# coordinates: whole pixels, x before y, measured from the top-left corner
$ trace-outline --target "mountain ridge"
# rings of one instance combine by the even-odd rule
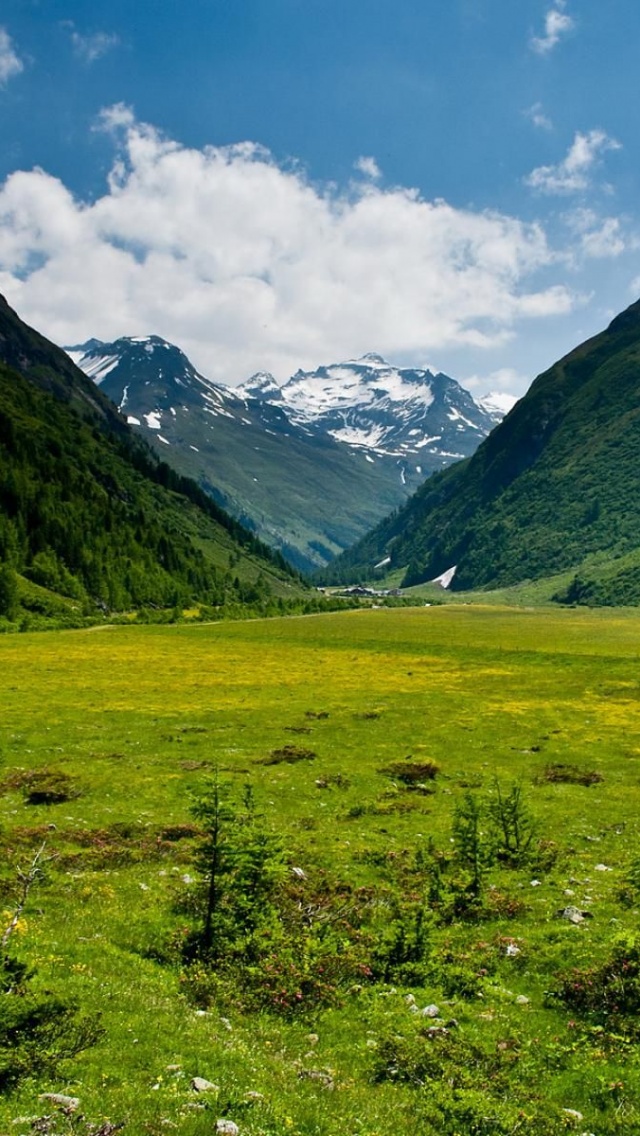
[[[308,372],[299,371],[282,385],[267,372],[258,372],[238,388],[226,387],[201,375],[179,348],[156,336],[123,337],[110,344],[95,340],[71,349],[74,358],[144,436],[228,510],[305,572],[321,567],[374,526],[390,510],[398,506],[432,472],[472,451],[495,423],[496,412],[479,407],[455,380],[431,372],[394,368],[377,355]],[[398,398],[398,391],[412,394],[414,401]]]

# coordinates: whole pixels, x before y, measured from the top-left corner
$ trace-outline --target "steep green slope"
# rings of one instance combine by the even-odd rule
[[[0,358],[4,353],[19,370],[0,363],[0,565],[4,565],[0,601],[6,612],[12,604],[10,577],[16,573],[56,594],[69,596],[87,611],[99,607],[120,610],[136,605],[170,606],[197,601],[213,604],[254,600],[258,594],[291,594],[300,590],[284,563],[213,502],[200,488],[159,461],[128,428],[115,409],[63,353],[24,325],[4,302],[0,306]]]
[[[350,579],[370,573],[375,564],[389,557],[388,568],[404,567],[406,584],[431,579],[455,565],[454,589],[509,585],[527,578],[539,578],[579,564],[589,555],[602,551],[616,557],[640,545],[640,301],[616,318],[605,332],[586,342],[538,378],[529,391],[471,458],[429,479],[404,508],[384,522],[336,563],[332,578]]]
[[[28,378],[31,384],[52,395],[72,408],[84,418],[96,424],[122,434],[128,433],[125,421],[111,401],[77,368],[66,353],[35,330],[24,323],[0,294],[0,360],[8,367]]]

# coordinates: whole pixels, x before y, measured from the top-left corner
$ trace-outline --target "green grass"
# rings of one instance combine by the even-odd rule
[[[45,884],[33,891],[13,949],[38,970],[34,982],[103,1017],[104,1039],[48,1080],[27,1082],[0,1103],[0,1131],[28,1133],[30,1124],[11,1121],[45,1112],[37,1093],[52,1090],[77,1095],[90,1122],[126,1120],[129,1136],[173,1131],[205,1136],[222,1116],[235,1120],[244,1136],[379,1136],[527,1132],[542,1136],[573,1130],[565,1107],[584,1113],[575,1130],[607,1135],[637,1130],[640,1076],[634,1030],[598,1033],[596,1021],[544,996],[571,969],[607,959],[614,935],[637,932],[639,895],[619,896],[637,849],[640,787],[640,617],[636,611],[527,611],[485,606],[441,606],[197,626],[124,627],[0,637],[0,838],[8,866],[2,874],[4,907],[11,910],[7,881],[44,837],[53,860]],[[159,962],[156,955],[184,919],[172,906],[192,868],[193,840],[166,840],[167,826],[189,823],[190,796],[216,764],[238,797],[249,780],[268,823],[283,838],[290,864],[304,869],[310,898],[326,887],[366,888],[383,906],[391,893],[406,896],[422,884],[411,865],[429,841],[449,855],[453,810],[470,790],[482,798],[518,780],[552,855],[534,868],[490,867],[482,920],[437,922],[432,930],[432,977],[412,992],[421,1006],[434,1001],[459,1024],[449,1050],[433,1050],[445,1071],[420,1086],[407,1081],[425,1047],[402,987],[368,983],[342,992],[341,1005],[297,1019],[243,1011],[241,998],[215,1004],[201,1017],[185,997],[177,964]],[[32,770],[64,771],[81,795],[57,805],[27,805],[19,781]],[[440,766],[433,796],[410,792],[381,770],[408,757]],[[593,786],[544,780],[544,770],[567,764],[603,777]],[[265,766],[264,757],[286,745],[299,745],[315,752],[314,760]],[[220,1086],[203,1111],[189,1085],[196,1074]],[[568,902],[592,910],[594,918],[576,927],[555,916]],[[451,1105],[447,1077],[472,1080]],[[391,1050],[400,1070],[395,1079],[379,1078]],[[333,1089],[303,1074],[329,1071]],[[504,953],[510,940],[520,948],[517,957]]]

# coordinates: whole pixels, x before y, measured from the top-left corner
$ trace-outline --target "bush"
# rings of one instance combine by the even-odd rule
[[[596,771],[583,770],[573,764],[553,763],[547,765],[541,776],[541,780],[551,783],[560,783],[577,784],[588,787],[594,784],[601,783],[605,778]]]
[[[24,793],[25,803],[30,805],[53,804],[63,803],[81,796],[81,791],[74,783],[71,777],[63,771],[46,769],[28,774],[24,783]]]
[[[260,760],[258,764],[269,766],[283,763],[290,764],[294,764],[301,761],[307,761],[314,760],[316,756],[315,752],[309,749],[292,745],[285,745],[284,747],[273,750],[268,757]]]
[[[489,799],[487,807],[488,815],[493,824],[495,840],[495,851],[497,859],[513,867],[522,866],[529,858],[536,833],[536,826],[523,798],[522,787],[517,783],[512,786],[508,793],[504,793],[497,779],[494,785],[494,795]]]
[[[439,766],[433,761],[415,762],[408,759],[403,762],[395,762],[379,770],[380,773],[399,781],[410,788],[416,788],[425,782],[434,780],[439,772]]]
[[[424,984],[427,978],[427,962],[430,952],[429,932],[431,927],[431,921],[428,913],[422,904],[414,904],[403,908],[398,907],[395,912],[395,917],[385,927],[373,950],[372,957],[372,969],[374,977],[389,982],[410,986],[419,986]]]
[[[23,1079],[40,1074],[53,1074],[61,1062],[74,1056],[97,1042],[103,1034],[97,1017],[80,1014],[76,1008],[50,996],[38,996],[29,991],[28,985],[32,976],[23,964],[7,956],[0,960],[0,1093],[13,1088]]]
[[[575,968],[563,977],[559,988],[549,996],[558,999],[574,1011],[588,1015],[602,1024],[608,1023],[618,1028],[637,1024],[631,1021],[640,1011],[640,940],[632,935],[619,937],[614,943],[610,957],[605,963],[586,968]]]

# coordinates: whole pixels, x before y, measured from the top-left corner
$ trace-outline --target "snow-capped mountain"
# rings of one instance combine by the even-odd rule
[[[256,375],[235,392],[270,402],[278,401],[293,424],[327,435],[346,445],[368,451],[372,459],[393,458],[404,478],[410,470],[420,476],[471,453],[502,417],[496,402],[479,403],[451,377],[425,370],[395,368],[377,354],[368,354],[358,359],[320,368],[311,372],[299,371],[280,388],[271,375]]]
[[[270,373],[260,372],[237,389],[214,383],[198,372],[180,349],[158,337],[124,337],[110,344],[95,340],[66,350],[173,467],[194,477],[231,512],[303,569],[322,566],[403,501],[431,472],[472,453],[494,425],[498,409],[480,406],[454,379],[426,370],[398,369],[376,355],[297,373],[281,386]]]
[[[202,411],[215,414],[223,411],[229,388],[217,385],[200,375],[180,349],[157,336],[144,337],[124,337],[110,344],[93,339],[84,345],[66,349],[73,360],[112,400],[133,425],[143,425],[132,409],[134,404],[137,412],[142,407],[141,416],[150,430],[161,430],[163,415],[168,414],[175,418],[177,412],[173,403],[182,404],[195,396],[204,403]]]

